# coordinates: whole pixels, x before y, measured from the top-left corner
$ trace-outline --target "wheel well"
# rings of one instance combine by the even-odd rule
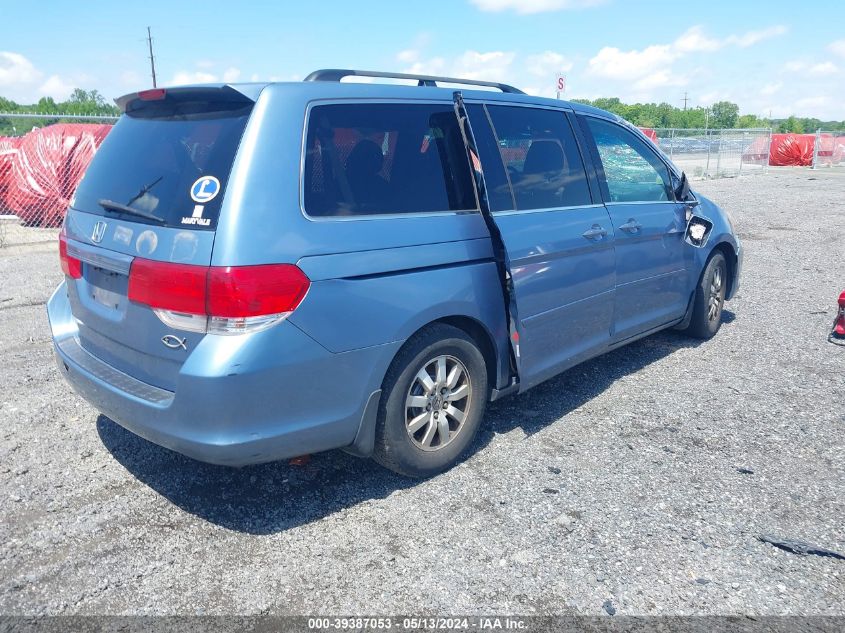
[[[496,348],[491,336],[485,327],[478,321],[472,318],[463,316],[451,316],[438,319],[433,323],[444,323],[462,330],[468,334],[476,343],[484,358],[488,376],[488,384],[491,389],[497,387],[498,376],[497,357]]]
[[[728,277],[727,282],[726,295],[730,296],[733,290],[733,286],[734,282],[737,263],[737,256],[731,244],[727,242],[721,242],[716,245],[710,255],[711,258],[716,251],[720,251],[726,260]]]

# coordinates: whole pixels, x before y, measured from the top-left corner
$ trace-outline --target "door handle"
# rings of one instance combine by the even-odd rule
[[[630,218],[626,223],[619,226],[619,229],[626,232],[630,234],[634,234],[638,233],[642,229],[642,225],[637,222],[634,218]]]
[[[581,235],[586,238],[592,240],[604,238],[607,234],[607,232],[602,226],[598,224],[594,224],[591,228],[586,231]]]

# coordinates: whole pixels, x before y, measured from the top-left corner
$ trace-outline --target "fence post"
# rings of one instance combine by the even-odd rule
[[[817,169],[818,156],[821,137],[821,129],[819,128],[816,132],[814,142],[813,155],[811,169],[813,170]]]
[[[704,174],[706,178],[710,177],[709,167],[711,151],[711,131],[706,129],[705,130],[705,140],[707,144],[707,156],[705,169]]]
[[[670,159],[674,158],[673,157],[674,141],[673,143],[674,135],[674,128],[673,128],[671,129],[670,130]]]
[[[770,166],[771,152],[772,139],[773,133],[773,129],[769,127],[768,132],[768,141],[766,149],[766,158],[764,166],[764,173],[768,173],[768,167]]]
[[[718,130],[719,136],[719,143],[717,151],[717,157],[716,176],[718,179],[720,172],[720,168],[722,148],[722,129]]]
[[[743,163],[744,147],[744,141],[745,133],[743,133],[743,141],[741,145],[740,146],[740,162],[738,174],[738,177],[741,176]]]

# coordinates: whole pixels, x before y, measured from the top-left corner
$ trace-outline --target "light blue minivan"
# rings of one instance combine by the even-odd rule
[[[438,77],[324,69],[297,83],[203,85],[142,91],[117,100],[124,113],[101,147],[70,204],[59,244],[65,279],[47,303],[59,368],[80,395],[114,421],[148,440],[203,461],[239,466],[343,447],[408,476],[430,476],[456,463],[482,424],[486,402],[526,390],[584,360],[671,326],[708,339],[719,329],[724,302],[737,292],[743,252],[726,213],[690,189],[685,176],[638,130],[615,115],[583,105],[529,96],[509,85]],[[354,75],[414,81],[416,85],[340,81]]]

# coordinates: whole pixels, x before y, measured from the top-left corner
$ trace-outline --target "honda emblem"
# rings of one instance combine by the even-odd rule
[[[107,226],[106,222],[100,221],[95,223],[91,236],[92,241],[96,243],[100,243],[104,236]]]

